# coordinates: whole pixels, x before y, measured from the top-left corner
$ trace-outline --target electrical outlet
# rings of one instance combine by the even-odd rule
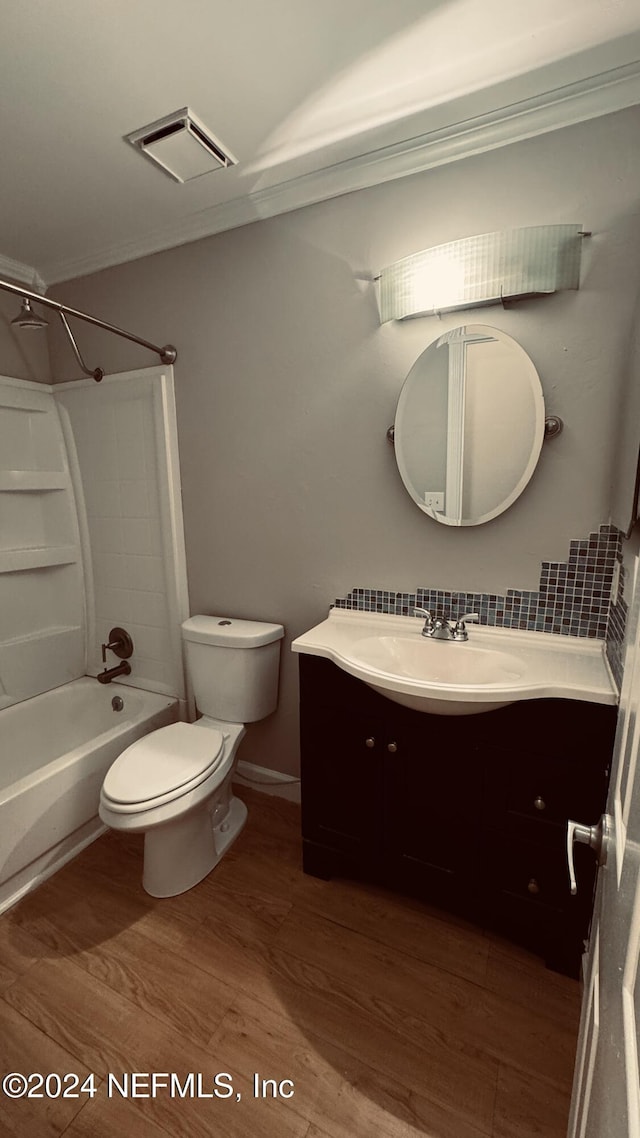
[[[429,508],[440,512],[444,511],[444,492],[425,491],[424,495],[425,505]]]

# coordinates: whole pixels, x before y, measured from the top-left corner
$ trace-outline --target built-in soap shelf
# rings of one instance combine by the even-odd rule
[[[6,573],[65,565],[74,563],[79,560],[79,550],[77,546],[66,545],[58,547],[41,547],[0,550],[0,573]]]
[[[21,542],[14,548],[0,549],[0,574],[72,564],[79,560],[79,547],[67,543],[53,544],[37,544],[37,540],[31,544]],[[0,469],[0,493],[22,492],[31,495],[46,495],[50,492],[70,490],[69,473],[65,470],[46,470]]]
[[[75,481],[65,440],[62,421],[50,387],[0,375],[0,707],[18,702],[86,673],[84,567],[76,507]]]
[[[0,470],[0,491],[18,491],[33,492],[52,491],[66,489],[68,485],[68,476],[65,471],[15,470]]]

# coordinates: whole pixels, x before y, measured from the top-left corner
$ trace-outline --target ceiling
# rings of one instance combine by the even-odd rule
[[[0,212],[0,273],[42,290],[50,284],[314,202],[640,103],[640,5],[637,0],[411,0],[169,0],[0,0],[0,138],[2,158],[2,208]],[[238,164],[178,185],[123,141],[125,135],[187,105],[238,159]]]

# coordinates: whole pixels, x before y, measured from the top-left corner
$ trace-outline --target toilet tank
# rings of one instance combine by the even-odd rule
[[[196,705],[201,715],[237,723],[248,723],[262,719],[275,710],[277,704],[280,646],[284,631],[282,625],[216,616],[195,615],[182,624],[182,633],[185,646],[187,668],[191,679]]]

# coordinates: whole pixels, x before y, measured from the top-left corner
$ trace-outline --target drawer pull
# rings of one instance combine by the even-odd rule
[[[365,741],[365,746],[370,749],[374,747],[375,745],[375,738],[373,737],[368,737]]]
[[[387,748],[388,752],[392,753],[396,753],[398,749],[397,743],[393,742],[390,742],[387,746]]]
[[[534,805],[537,810],[542,811],[546,809],[546,803],[542,797],[539,794],[534,800]]]
[[[535,878],[531,878],[528,883],[527,889],[530,894],[535,895],[540,894],[540,888],[538,883]]]

